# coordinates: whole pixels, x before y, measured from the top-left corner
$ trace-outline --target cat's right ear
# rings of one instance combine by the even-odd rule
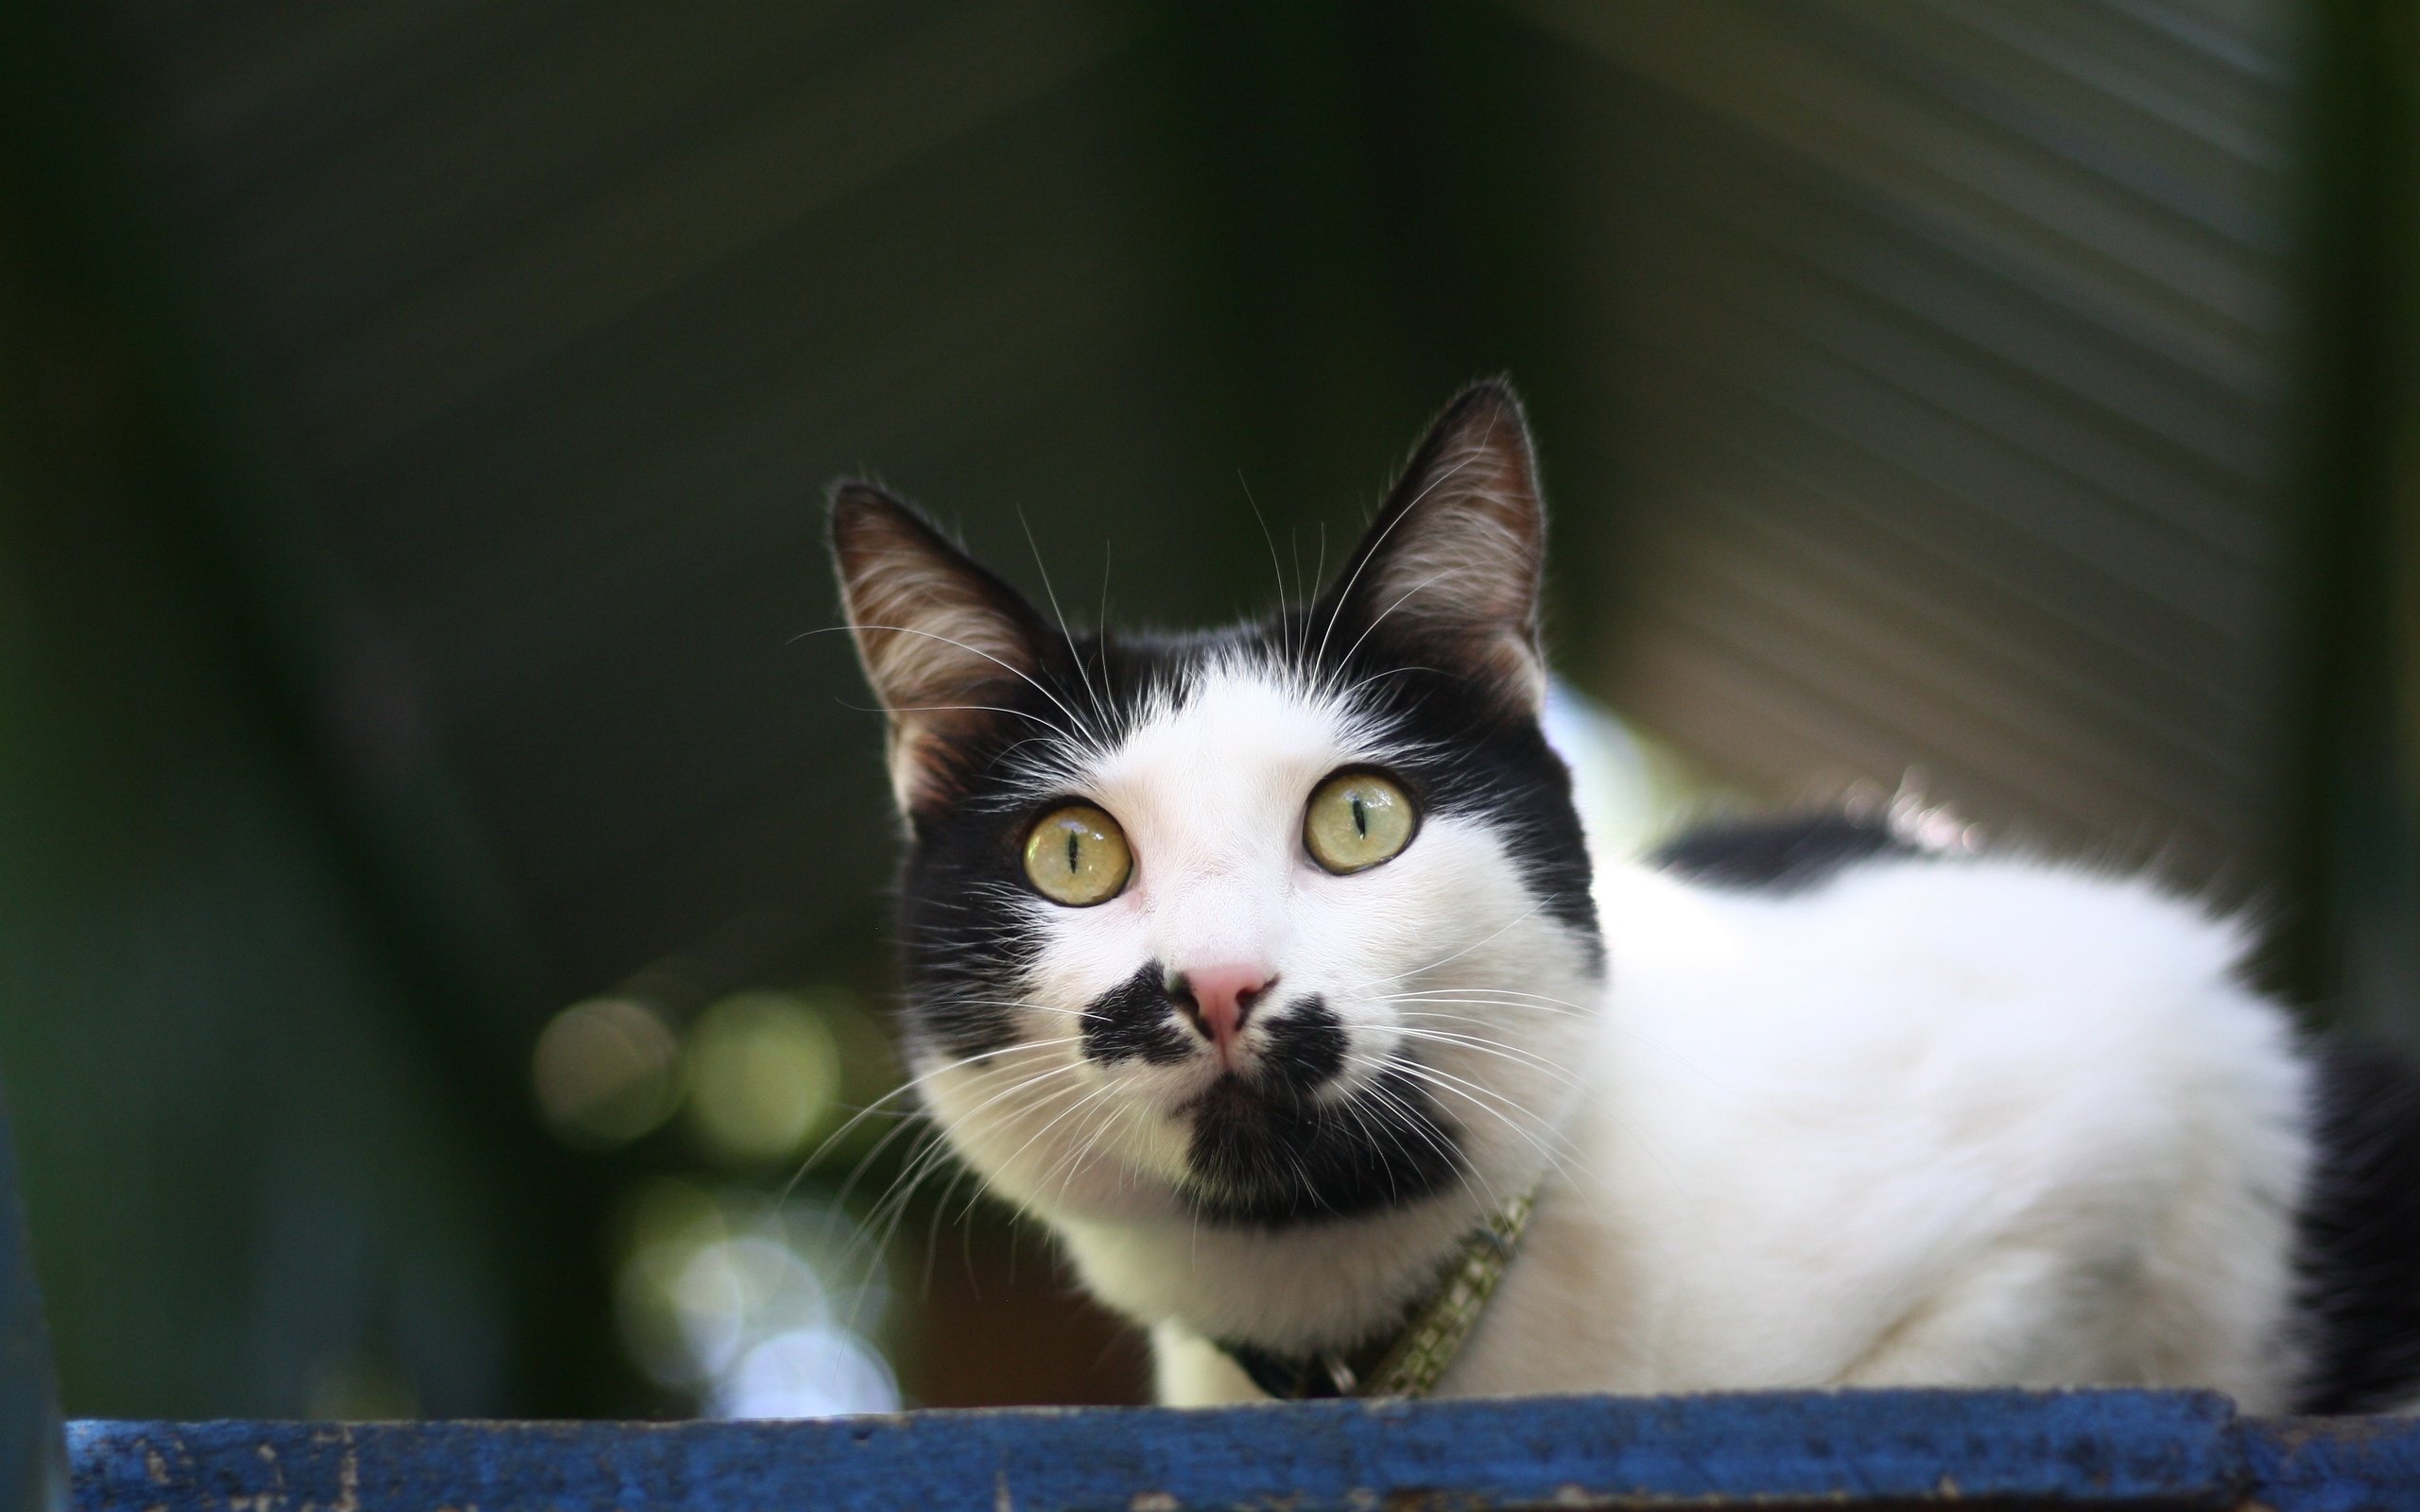
[[[1460,673],[1525,717],[1542,713],[1547,683],[1540,644],[1539,611],[1545,526],[1529,432],[1520,404],[1506,383],[1492,380],[1464,390],[1436,421],[1336,581],[1312,612],[1330,627],[1320,643],[1349,651],[1379,629],[1406,638],[1423,662]]]
[[[903,813],[911,816],[945,804],[963,791],[964,773],[957,758],[965,738],[1014,700],[1040,669],[1048,632],[1040,616],[1017,591],[975,561],[916,510],[871,483],[847,479],[830,489],[832,546],[845,613],[868,679],[889,719],[889,763],[893,790]]]

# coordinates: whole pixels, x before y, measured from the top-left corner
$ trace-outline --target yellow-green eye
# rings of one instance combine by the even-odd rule
[[[1305,842],[1311,855],[1324,869],[1340,874],[1358,871],[1389,860],[1406,849],[1416,830],[1419,817],[1409,796],[1394,782],[1371,772],[1347,772],[1328,779],[1313,794],[1305,816]]]
[[[1122,890],[1132,869],[1132,857],[1119,824],[1102,810],[1088,804],[1071,804],[1049,813],[1034,825],[1025,843],[1024,861],[1028,876],[1037,890],[1052,901],[1070,907],[1086,907],[1105,902]]]

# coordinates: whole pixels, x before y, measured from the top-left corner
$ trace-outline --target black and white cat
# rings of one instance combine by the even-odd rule
[[[1069,635],[898,501],[861,482],[837,487],[831,525],[848,617],[890,724],[890,772],[910,834],[902,898],[907,1049],[925,1105],[992,1189],[1047,1222],[1098,1297],[1151,1331],[1164,1400],[1237,1400],[1396,1335],[1515,1203],[1535,1215],[1435,1386],[1443,1394],[1925,1384],[2118,1383],[2219,1387],[2254,1412],[2378,1409],[2420,1402],[2420,1103],[2392,1071],[2318,1052],[2241,979],[2244,932],[2145,883],[2010,857],[1934,853],[1878,820],[1778,821],[1695,833],[1646,859],[1589,855],[1565,766],[1545,738],[1537,610],[1544,531],[1526,425],[1509,390],[1481,385],[1446,411],[1325,596],[1264,622],[1196,636]]]

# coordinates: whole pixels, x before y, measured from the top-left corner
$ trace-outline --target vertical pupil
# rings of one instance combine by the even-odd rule
[[[1067,867],[1071,874],[1079,869],[1080,832],[1071,827],[1067,833]]]
[[[1350,803],[1357,833],[1361,838],[1366,838],[1369,832],[1364,801],[1361,796],[1357,793],[1351,797]]]

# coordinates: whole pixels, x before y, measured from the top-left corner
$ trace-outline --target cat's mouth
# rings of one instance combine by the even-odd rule
[[[1244,1121],[1265,1118],[1271,1115],[1299,1116],[1310,1100],[1309,1091],[1270,1082],[1270,1078],[1231,1070],[1222,1072],[1209,1085],[1178,1106],[1178,1115],[1201,1123]]]
[[[1180,1107],[1189,1123],[1185,1196],[1199,1215],[1212,1222],[1277,1225],[1346,1216],[1401,1203],[1441,1190],[1461,1168],[1460,1136],[1419,1081],[1400,1066],[1378,1072],[1366,1083],[1335,1086],[1328,1096],[1270,1074],[1224,1073]]]
[[[1289,1125],[1315,1115],[1320,1092],[1340,1079],[1350,1042],[1342,1022],[1320,996],[1308,996],[1289,1005],[1283,1015],[1255,1026],[1251,1053],[1237,1061],[1219,1060],[1211,1080],[1179,1103],[1175,1112],[1201,1129],[1220,1126]]]
[[[1253,1108],[1299,1106],[1342,1073],[1349,1046],[1348,1030],[1321,995],[1308,995],[1288,1004],[1282,1013],[1255,1025],[1249,1055],[1237,1062],[1221,1057],[1218,1077],[1192,1102],[1210,1108],[1224,1102],[1241,1108],[1245,1098]]]

